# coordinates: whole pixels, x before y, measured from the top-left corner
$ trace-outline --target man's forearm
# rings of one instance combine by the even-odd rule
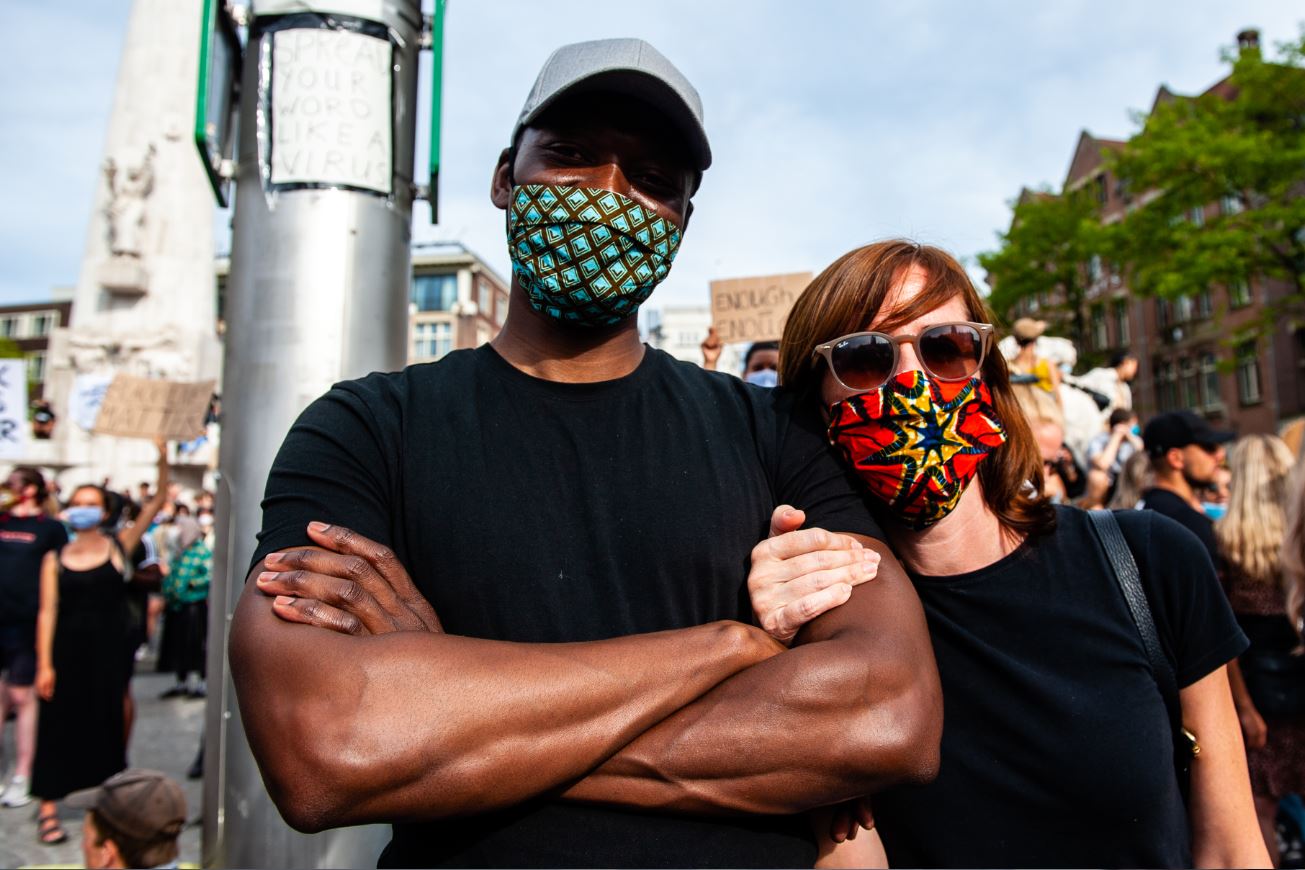
[[[811,624],[807,643],[741,672],[649,730],[563,794],[569,800],[696,813],[793,813],[867,794],[896,782],[929,779],[936,773],[941,727],[941,692],[920,604],[894,561],[881,571],[881,580],[857,589],[852,600]]]
[[[304,830],[368,822],[440,818],[512,805],[581,777],[642,733],[740,670],[774,654],[778,648],[750,627],[737,623],[716,623],[689,629],[577,644],[517,644],[419,632],[400,632],[379,637],[349,638],[316,628],[286,624],[272,614],[269,601],[249,585],[237,610],[231,638],[231,665],[249,741],[273,798],[291,825]]]

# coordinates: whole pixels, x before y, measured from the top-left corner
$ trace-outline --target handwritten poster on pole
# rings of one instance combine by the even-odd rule
[[[215,385],[214,381],[187,383],[137,378],[120,374],[114,378],[105,396],[94,427],[95,434],[140,438],[162,438],[169,441],[190,441],[205,432],[204,422]]]
[[[293,29],[274,32],[272,40],[271,123],[271,184],[306,183],[349,186],[389,195],[392,190],[392,98],[393,48],[387,40],[351,31],[319,29]]]
[[[781,337],[785,321],[794,301],[812,280],[811,272],[712,281],[710,285],[713,325],[723,343],[777,340]]]
[[[25,455],[29,429],[27,418],[27,364],[25,359],[0,359],[0,459],[19,459]]]

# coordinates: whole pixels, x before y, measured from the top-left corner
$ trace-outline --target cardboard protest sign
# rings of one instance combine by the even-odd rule
[[[215,384],[213,380],[196,383],[185,383],[137,378],[119,374],[112,381],[100,407],[94,430],[96,434],[140,438],[162,438],[169,441],[190,441],[205,431],[204,421]]]
[[[23,457],[26,449],[29,429],[27,415],[27,361],[20,358],[0,359],[0,459],[17,459]]]
[[[779,340],[785,321],[794,301],[813,278],[810,272],[714,281],[710,284],[713,324],[723,343]]]

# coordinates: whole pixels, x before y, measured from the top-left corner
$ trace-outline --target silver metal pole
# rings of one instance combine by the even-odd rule
[[[398,370],[405,362],[418,52],[422,25],[420,0],[256,0],[242,78],[241,130],[227,312],[217,540],[230,542],[216,553],[210,611],[205,766],[205,865],[265,868],[373,866],[390,830],[376,825],[302,836],[286,826],[268,797],[246,741],[225,661],[230,616],[240,595],[261,522],[261,498],[269,469],[286,432],[303,408],[337,381],[379,370]],[[389,111],[391,155],[384,155],[374,111]],[[376,53],[383,44],[391,71],[388,87],[375,74]],[[390,104],[377,106],[377,94],[390,93]],[[377,158],[388,171],[377,173]]]

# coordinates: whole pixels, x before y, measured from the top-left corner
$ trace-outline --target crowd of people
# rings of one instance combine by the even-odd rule
[[[57,805],[73,792],[96,787],[126,770],[136,709],[131,679],[139,663],[154,660],[159,671],[176,674],[176,683],[163,697],[203,698],[207,631],[207,601],[212,559],[213,495],[200,491],[188,500],[170,479],[167,446],[159,441],[156,481],[141,483],[135,493],[115,492],[107,483],[78,485],[63,499],[37,468],[15,467],[0,488],[0,706],[0,727],[12,717],[15,749],[0,805],[9,810],[38,802],[36,823],[39,842],[55,845],[66,840]],[[199,754],[189,774],[197,779],[202,773]]]

